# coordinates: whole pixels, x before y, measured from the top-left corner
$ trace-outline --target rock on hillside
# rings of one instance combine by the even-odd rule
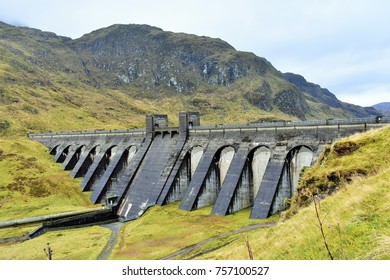
[[[281,79],[288,82],[277,88],[271,83],[263,82],[259,88],[247,93],[247,100],[262,110],[271,111],[276,108],[285,113],[304,120],[311,109],[306,101],[307,97],[303,93],[308,93],[316,102],[348,113],[352,117],[364,117],[378,114],[375,110],[344,103],[338,100],[335,95],[317,85],[308,82],[301,76],[290,73],[282,74],[275,69],[265,58],[258,57],[252,53],[236,51],[231,45],[219,39],[179,33],[166,32],[159,28],[143,25],[114,25],[109,27],[92,32],[72,42],[73,47],[77,54],[81,57],[86,73],[100,78],[94,80],[102,81],[107,86],[120,86],[124,84],[136,84],[147,88],[166,87],[173,89],[177,92],[186,94],[195,92],[199,86],[204,84],[220,86],[227,86],[244,77],[275,79]],[[269,88],[264,95],[264,86]]]
[[[129,84],[134,82],[148,85],[150,87],[168,86],[180,93],[190,93],[196,90],[196,87],[203,83],[226,86],[243,77],[258,75],[264,75],[272,67],[269,62],[250,53],[237,52],[232,46],[222,40],[179,33],[166,32],[161,29],[145,25],[114,25],[105,29],[98,30],[86,35],[72,42],[72,46],[83,62],[86,72],[92,75],[111,74],[111,79],[107,81],[109,85],[118,86],[122,84]]]

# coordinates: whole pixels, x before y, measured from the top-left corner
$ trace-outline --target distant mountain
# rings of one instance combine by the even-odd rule
[[[337,97],[327,89],[319,87],[319,85],[307,82],[303,76],[291,73],[284,73],[283,76],[287,80],[298,87],[302,91],[310,95],[317,100],[333,108],[339,108],[351,112],[354,116],[359,117],[363,117],[374,116],[379,113],[375,110],[378,108],[368,107],[363,107],[343,102],[337,99]]]
[[[371,106],[382,113],[386,115],[390,115],[390,102],[384,102]]]
[[[55,130],[130,128],[143,125],[144,114],[166,112],[175,123],[178,111],[188,110],[201,112],[204,123],[243,123],[279,119],[292,120],[363,117],[379,114],[374,108],[364,108],[339,101],[335,95],[317,85],[308,82],[301,76],[290,73],[283,74],[273,67],[270,62],[251,53],[237,51],[224,40],[181,33],[166,32],[159,28],[146,25],[115,25],[94,31],[75,40],[35,29],[8,25],[0,22],[0,134],[9,134]]]

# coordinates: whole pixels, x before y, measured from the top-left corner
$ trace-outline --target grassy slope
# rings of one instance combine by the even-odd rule
[[[0,221],[4,221],[57,213],[68,212],[95,207],[89,200],[90,193],[82,193],[79,186],[80,180],[71,179],[68,172],[63,171],[60,164],[55,164],[44,146],[40,144],[26,139],[21,140],[0,140]],[[110,230],[100,227],[89,227],[86,228],[47,233],[38,238],[21,243],[0,244],[0,259],[46,259],[43,250],[49,241],[54,252],[54,259],[95,259],[104,247],[110,235]],[[0,238],[4,238],[23,235],[34,230],[39,224],[12,228],[0,229]]]
[[[328,259],[327,253],[323,244],[313,203],[305,199],[309,193],[317,194],[319,185],[327,192],[330,188],[334,188],[336,181],[339,191],[320,202],[320,218],[324,220],[324,228],[331,251],[335,259],[390,259],[390,143],[390,127],[384,129],[350,137],[336,143],[326,153],[327,157],[322,156],[322,160],[313,167],[306,171],[300,185],[301,195],[293,198],[293,212],[298,212],[290,218],[283,221],[273,228],[267,229],[255,230],[247,234],[256,259]],[[231,236],[211,243],[182,258],[190,258],[195,255],[200,259],[248,259],[248,254],[243,239],[238,236]],[[354,143],[360,147],[356,150],[344,147],[351,147],[350,143]],[[299,211],[298,206],[309,205]],[[230,243],[223,247],[219,249],[221,243]]]
[[[52,157],[42,145],[28,140],[0,140],[0,217],[0,221],[29,217],[94,207],[89,200],[87,193],[80,193],[80,180],[74,180],[69,177],[69,172],[64,172],[59,164],[53,164]]]
[[[184,211],[179,209],[179,203],[175,203],[163,207],[155,206],[148,210],[146,214],[139,219],[128,223],[122,228],[120,239],[111,256],[112,259],[160,259],[176,252],[184,248],[192,245],[214,236],[250,225],[268,222],[275,220],[276,216],[266,220],[253,220],[249,219],[250,209],[243,210],[235,214],[223,217],[221,216],[210,216],[211,206],[191,212]]]

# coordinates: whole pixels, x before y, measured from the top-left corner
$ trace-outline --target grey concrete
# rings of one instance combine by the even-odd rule
[[[93,146],[88,149],[85,149],[83,153],[81,155],[79,160],[76,164],[71,173],[71,177],[73,178],[84,177],[86,174],[90,166],[91,166],[95,159],[97,154],[99,154],[101,146],[99,145],[95,146]],[[94,143],[91,143],[89,146]]]
[[[134,219],[140,216],[149,207],[156,204],[159,196],[170,173],[170,169],[173,165],[170,161],[174,160],[180,152],[180,145],[183,146],[184,142],[179,141],[179,137],[177,134],[172,136],[163,134],[157,136],[153,141],[147,154],[140,167],[140,172],[138,172],[118,211],[121,220],[124,221]]]
[[[107,189],[117,182],[117,176],[122,174],[128,164],[129,152],[128,154],[129,147],[124,150],[120,148],[116,152],[112,157],[110,162],[98,182],[91,196],[91,202],[96,203],[102,202],[102,195],[107,192]]]
[[[282,173],[284,165],[285,158],[287,154],[285,146],[277,146],[274,151],[267,166],[266,170],[257,195],[255,200],[253,208],[250,215],[251,218],[257,218],[264,219],[269,216],[272,205]]]
[[[88,170],[81,184],[82,189],[83,191],[87,191],[94,190],[96,185],[97,185],[102,176],[115,157],[115,154],[118,148],[115,144],[111,146],[104,150],[103,150],[97,157]]]
[[[233,196],[236,194],[236,197],[241,197],[241,201],[244,204],[239,207],[236,204],[235,207],[234,212],[249,206],[250,195],[249,191],[250,185],[249,178],[246,177],[247,180],[242,180],[240,186],[238,187],[241,177],[246,175],[245,170],[248,169],[243,167],[247,164],[248,146],[243,144],[234,156],[228,170],[226,170],[226,175],[215,203],[212,212],[213,215],[224,215],[228,214],[228,210],[232,203]],[[241,193],[244,188],[245,190],[245,194]],[[239,192],[239,194],[235,193]],[[244,198],[248,198],[247,200]]]
[[[83,191],[92,191],[91,200],[95,203],[107,203],[118,208],[117,215],[124,221],[137,218],[149,207],[156,204],[162,205],[181,200],[180,209],[190,211],[213,204],[212,214],[223,215],[235,212],[247,207],[252,207],[251,218],[264,218],[285,208],[285,200],[293,195],[303,167],[313,164],[325,146],[340,138],[386,125],[390,122],[390,118],[384,117],[379,121],[375,118],[344,120],[332,120],[300,122],[256,123],[252,124],[200,126],[200,114],[193,111],[179,114],[179,127],[168,127],[168,119],[166,115],[154,115],[146,117],[145,129],[113,131],[78,132],[35,134],[29,136],[47,146],[55,161],[62,164],[64,170],[71,170],[72,178],[83,177],[81,187]]]
[[[211,144],[209,147],[207,147],[191,180],[185,195],[181,203],[180,208],[184,210],[190,211],[198,208],[204,206],[203,203],[207,203],[206,201],[202,201],[198,204],[199,195],[201,195],[202,188],[205,188],[207,184],[211,188],[211,184],[215,183],[217,174],[216,175],[215,167],[211,164],[215,165],[214,158],[217,151]],[[212,196],[211,193],[206,195]]]
[[[290,162],[290,180],[292,189],[295,190],[295,189],[298,184],[299,179],[301,170],[305,167],[311,166],[314,154],[312,150],[304,146],[303,146],[296,148],[294,153]]]
[[[166,182],[163,190],[158,200],[157,204],[162,205],[178,201],[183,199],[188,188],[190,182],[193,176],[203,154],[203,147],[199,146],[195,146],[189,151],[183,147],[182,152],[177,161],[174,167],[170,176]]]
[[[253,193],[254,197],[256,197],[265,173],[271,154],[271,150],[266,147],[263,146],[256,148],[253,155],[252,163],[253,185]]]

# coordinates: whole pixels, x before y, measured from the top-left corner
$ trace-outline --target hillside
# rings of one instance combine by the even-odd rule
[[[390,115],[390,102],[384,102],[377,104],[372,107],[374,108],[380,112],[385,115]]]
[[[313,91],[310,83],[301,79],[298,85],[290,75],[280,73],[269,61],[251,53],[238,51],[223,40],[180,33],[167,32],[155,27],[144,25],[115,25],[92,32],[74,40],[48,32],[0,23],[0,134],[9,137],[35,132],[95,129],[131,128],[143,126],[144,115],[154,113],[168,113],[172,124],[177,124],[177,111],[200,111],[204,124],[223,123],[243,123],[279,119],[287,120],[364,117],[377,114],[375,110],[342,103],[335,96],[318,86]]]

